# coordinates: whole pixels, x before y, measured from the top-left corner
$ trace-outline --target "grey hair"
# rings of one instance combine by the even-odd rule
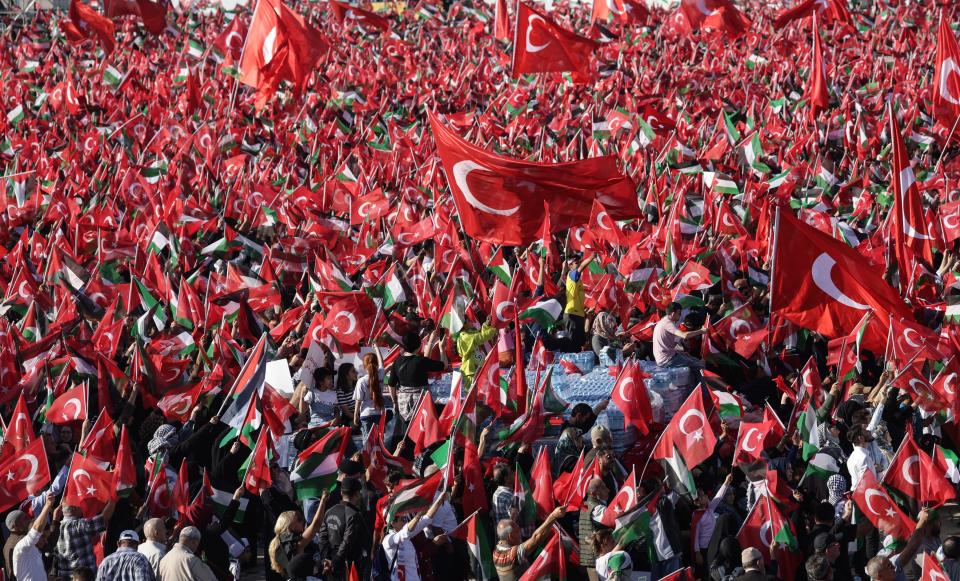
[[[185,540],[191,542],[199,542],[202,536],[200,530],[192,526],[188,526],[181,530],[179,537],[181,542]]]
[[[512,533],[514,532],[516,525],[511,519],[503,519],[498,522],[497,527],[497,537],[499,541],[503,541],[508,540]]]
[[[888,558],[884,556],[875,556],[868,561],[865,567],[865,571],[871,579],[876,579],[879,572],[885,561],[888,561]]]
[[[147,539],[154,541],[161,541],[165,539],[159,538],[160,529],[164,524],[162,519],[158,518],[152,518],[147,520],[143,528],[144,534]]]

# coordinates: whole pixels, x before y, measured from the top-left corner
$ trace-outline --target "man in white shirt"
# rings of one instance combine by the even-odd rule
[[[42,556],[37,546],[40,540],[44,538],[43,531],[50,513],[53,508],[55,498],[52,493],[47,493],[42,510],[24,538],[17,543],[13,551],[13,568],[14,574],[19,581],[44,581],[48,579]]]
[[[851,481],[850,490],[856,489],[860,480],[868,470],[878,479],[884,473],[889,463],[874,441],[874,435],[870,430],[862,426],[856,425],[847,431],[848,439],[854,447],[847,461],[847,466]]]
[[[159,579],[159,572],[160,562],[167,552],[167,531],[163,520],[159,518],[151,518],[144,525],[144,534],[147,540],[138,546],[138,552],[146,556],[155,574]]]
[[[445,492],[436,498],[425,514],[417,516],[405,524],[395,517],[389,524],[390,529],[385,535],[382,542],[382,546],[385,552],[387,561],[391,564],[391,580],[420,581],[416,549],[410,540],[430,525],[440,506],[449,499],[449,494]]]
[[[706,331],[706,327],[691,331],[680,330],[677,326],[681,317],[682,307],[679,303],[673,302],[667,306],[666,315],[660,319],[654,327],[653,336],[653,350],[656,363],[661,367],[688,367],[698,369],[704,369],[703,361],[686,353],[678,351],[677,347],[682,340],[703,335]]]

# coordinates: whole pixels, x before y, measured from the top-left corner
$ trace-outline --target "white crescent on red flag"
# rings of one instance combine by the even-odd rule
[[[518,160],[496,154],[465,141],[431,112],[430,121],[437,148],[464,231],[473,238],[491,243],[515,246],[529,244],[539,239],[544,219],[544,202],[549,206],[551,231],[558,232],[582,224],[589,218],[595,198],[602,203],[610,217],[616,220],[636,218],[640,215],[634,181],[620,172],[615,156],[605,156],[564,163],[541,163]]]
[[[511,71],[511,77],[518,78],[522,74],[572,72],[575,80],[585,80],[591,76],[590,61],[591,55],[598,45],[594,40],[578,35],[559,26],[546,15],[522,2],[518,2],[514,23],[514,47]]]
[[[937,50],[933,83],[933,113],[938,122],[948,128],[952,127],[960,115],[960,48],[946,18],[941,14],[937,42]]]
[[[870,310],[885,323],[892,316],[912,321],[912,313],[898,293],[885,282],[877,271],[864,261],[857,251],[844,243],[800,221],[785,209],[780,216],[776,241],[774,271],[772,275],[772,311],[795,324],[818,332],[830,338],[845,336],[859,323],[865,312]],[[863,338],[862,347],[883,353],[887,337],[869,331]]]

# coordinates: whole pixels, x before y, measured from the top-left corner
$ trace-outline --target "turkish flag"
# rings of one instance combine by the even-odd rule
[[[488,510],[489,506],[484,484],[483,469],[478,454],[477,445],[467,438],[464,442],[464,452],[462,470],[463,487],[462,502],[463,510],[471,513],[476,510]]]
[[[625,365],[613,388],[611,395],[611,400],[620,410],[624,416],[624,428],[632,424],[643,435],[647,435],[649,431],[649,426],[652,422],[652,410],[644,380],[647,376],[637,363],[631,359]]]
[[[116,499],[116,491],[113,486],[113,478],[111,473],[104,469],[95,461],[74,453],[71,462],[66,489],[62,504],[76,506],[80,508],[85,517],[91,518],[100,512],[108,501]]]
[[[590,57],[599,44],[590,39],[580,36],[557,25],[547,16],[519,1],[515,18],[515,40],[511,71],[511,76],[517,79],[520,75],[533,73],[574,72],[574,80],[586,80],[591,76]]]
[[[612,15],[621,22],[625,23],[629,21],[629,16],[622,0],[593,0],[593,5],[591,17],[591,22],[601,21],[605,21]]]
[[[856,504],[874,526],[884,534],[903,540],[907,539],[916,527],[916,523],[905,514],[891,497],[883,486],[878,483],[874,474],[868,470],[863,475],[853,493],[853,498]]]
[[[616,220],[640,217],[634,181],[620,172],[615,156],[605,156],[558,164],[522,161],[493,153],[465,141],[431,113],[430,120],[437,148],[463,229],[469,236],[485,242],[515,246],[529,244],[539,239],[544,219],[544,204],[548,207],[551,230],[555,233],[583,223],[589,218],[595,198],[607,208],[608,215]]]
[[[252,494],[258,495],[268,488],[272,487],[272,478],[269,463],[270,433],[270,429],[261,429],[259,436],[250,459],[250,464],[246,472],[243,483],[246,489]]]
[[[739,431],[732,464],[749,463],[760,460],[764,450],[765,434],[773,427],[770,422],[760,422],[752,423],[742,422],[739,427]]]
[[[960,237],[960,200],[941,204],[938,208],[939,219],[942,226],[944,237],[944,242],[949,243]]]
[[[4,444],[9,444],[15,452],[23,451],[32,442],[37,439],[33,427],[30,414],[25,402],[22,390],[11,417],[4,439]]]
[[[932,458],[919,448],[909,433],[900,446],[883,479],[884,483],[898,490],[904,494],[925,503],[930,503],[938,506],[955,497],[955,493],[952,486],[947,482],[942,472],[938,472]]]
[[[439,422],[430,391],[425,390],[414,415],[411,419],[405,436],[415,444],[414,454],[419,455],[422,450],[434,443],[442,439]]]
[[[952,127],[960,115],[960,48],[949,24],[941,12],[938,35],[933,92],[934,115],[938,122],[947,127]]]
[[[803,97],[807,100],[810,107],[811,120],[815,120],[818,111],[826,109],[829,104],[829,94],[827,86],[826,72],[823,60],[820,35],[817,17],[815,13],[812,20],[813,42],[811,58],[811,68]]]
[[[336,300],[326,307],[326,318],[323,324],[324,330],[336,339],[343,348],[356,347],[368,337],[371,320],[376,312],[376,308],[371,299],[363,293],[343,293],[345,296]]]
[[[121,428],[119,444],[112,474],[112,480],[111,482],[113,489],[119,492],[129,490],[136,486],[137,482],[137,478],[136,469],[133,460],[132,447],[126,425]]]
[[[87,386],[83,385],[78,385],[60,395],[51,405],[45,415],[48,421],[58,425],[87,419],[88,415],[87,410]]]
[[[892,224],[894,244],[901,280],[906,284],[913,276],[914,257],[920,257],[929,264],[932,260],[932,246],[933,238],[930,233],[922,203],[921,195],[899,125],[890,105],[888,109],[892,147],[892,171],[894,199]]]
[[[653,452],[653,459],[662,459],[672,457],[674,446],[683,458],[688,468],[692,469],[713,455],[717,441],[717,437],[709,421],[713,407],[713,398],[703,398],[703,386],[698,386],[678,410],[671,420]],[[708,400],[710,404],[710,411],[705,407]]]
[[[242,55],[244,40],[247,34],[247,26],[240,19],[234,18],[228,27],[214,40],[213,45],[220,53],[229,58],[231,62],[239,61]]]
[[[636,486],[635,469],[634,469],[605,509],[599,522],[605,526],[610,528],[614,528],[616,519],[632,510],[639,504],[636,494]]]
[[[872,311],[884,324],[891,316],[912,320],[912,314],[898,293],[885,282],[877,271],[864,261],[858,253],[844,243],[800,221],[785,209],[780,215],[775,253],[776,260],[772,277],[772,311],[795,324],[818,332],[830,338],[845,336],[859,323],[866,311]],[[884,352],[887,336],[871,332],[869,327],[862,346],[875,352]]]
[[[148,31],[154,35],[160,35],[166,27],[166,17],[169,4],[164,0],[157,1],[149,0],[105,0],[104,5],[105,16],[111,19],[126,15],[131,15],[139,17]]]
[[[553,511],[556,505],[553,494],[553,479],[549,457],[546,448],[541,448],[535,461],[531,473],[531,479],[532,495],[537,506],[537,519],[544,519]]]
[[[334,0],[330,0],[330,6],[334,15],[340,24],[344,24],[347,20],[356,20],[360,25],[376,28],[382,31],[389,31],[389,19],[372,12]]]
[[[682,0],[676,16],[688,32],[701,29],[723,31],[731,38],[736,38],[745,34],[752,22],[729,0]]]
[[[924,552],[922,560],[922,574],[918,581],[949,581],[949,577],[947,576],[940,563],[936,558],[928,552]]]
[[[103,49],[106,58],[113,52],[115,45],[114,35],[115,31],[114,23],[91,7],[76,0],[71,0],[69,11],[70,20],[62,23],[68,38],[71,42],[80,42],[95,36]]]
[[[0,481],[4,482],[0,489],[0,511],[5,511],[12,507],[17,505],[31,495],[36,495],[49,484],[51,477],[43,440],[35,438],[31,443],[15,454],[5,460],[0,466]]]
[[[294,84],[297,92],[301,91],[316,62],[327,50],[327,43],[320,32],[304,22],[303,18],[291,10],[278,0],[263,0],[258,2],[249,27],[240,63],[240,82],[257,89],[260,103],[275,92],[281,80],[286,80]]]

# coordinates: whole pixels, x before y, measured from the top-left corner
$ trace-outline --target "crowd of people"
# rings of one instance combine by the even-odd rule
[[[4,579],[222,581],[264,577],[270,580],[588,579],[853,581],[960,580],[960,536],[950,536],[957,483],[958,272],[960,75],[953,3],[810,0],[780,6],[754,0],[684,0],[669,9],[633,0],[519,2],[462,0],[350,5],[335,1],[227,6],[207,0],[71,2],[67,11],[32,9],[4,14],[0,25],[0,356],[0,503]]]

